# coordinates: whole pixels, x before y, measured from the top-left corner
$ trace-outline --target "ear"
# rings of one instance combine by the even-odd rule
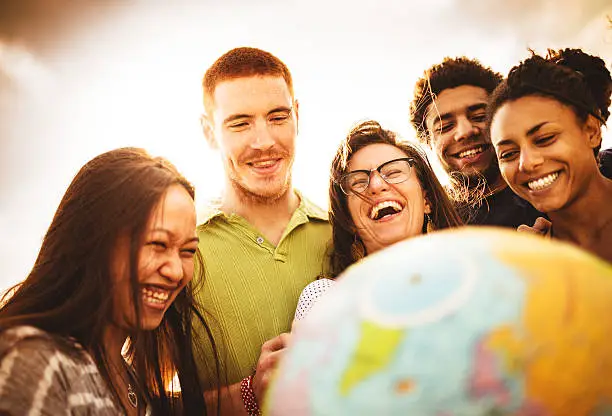
[[[432,212],[431,203],[430,205],[429,199],[426,192],[424,192],[424,213],[427,214],[431,214]]]
[[[212,149],[217,149],[218,145],[214,135],[213,123],[211,119],[206,115],[202,114],[200,118],[200,122],[204,136],[207,142]]]
[[[602,142],[601,127],[601,122],[591,115],[590,114],[584,124],[583,129],[586,134],[587,142],[590,147],[594,149],[600,146]]]
[[[296,116],[296,129],[299,134],[299,101],[296,99],[294,99],[294,104],[293,104],[295,116]]]

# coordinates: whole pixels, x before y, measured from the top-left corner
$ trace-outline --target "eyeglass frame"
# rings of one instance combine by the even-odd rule
[[[391,184],[397,184],[402,183],[409,179],[415,162],[414,158],[405,157],[390,160],[382,164],[375,168],[369,170],[363,169],[358,170],[354,170],[343,175],[336,182],[340,188],[343,193],[348,196],[352,194],[361,194],[367,190],[370,184],[371,177],[373,172],[377,171],[379,175],[386,183]],[[398,182],[389,182],[385,176],[381,173],[381,169],[390,164],[399,161],[405,161],[409,163],[410,169],[409,175],[405,179]],[[343,183],[348,176],[356,173],[367,173],[367,184],[363,191],[359,192],[349,189],[350,193],[346,191],[343,186]]]

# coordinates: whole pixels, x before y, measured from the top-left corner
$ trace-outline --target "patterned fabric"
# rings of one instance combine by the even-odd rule
[[[314,305],[335,283],[335,281],[330,279],[319,279],[307,285],[300,296],[296,310],[295,317],[296,320],[300,320],[306,317],[306,316]]]
[[[17,416],[56,415],[122,415],[123,411],[116,406],[106,385],[90,355],[77,343],[69,339],[58,339],[45,332],[33,327],[19,326],[4,331],[0,336],[0,414],[7,414]]]
[[[194,287],[198,289],[195,297],[207,313],[213,334],[218,346],[223,375],[228,375],[219,380],[223,385],[236,383],[252,374],[264,342],[290,330],[299,296],[304,287],[326,271],[328,262],[326,255],[331,237],[331,228],[327,220],[327,213],[299,194],[300,204],[293,214],[279,243],[275,246],[241,216],[217,211],[198,227],[199,246],[204,262],[204,281],[198,281],[198,272],[194,278]],[[205,349],[198,358],[200,377],[205,388],[211,388],[216,377],[211,358],[212,354],[209,347],[196,345],[196,349]],[[205,335],[200,334],[199,339],[206,339]]]

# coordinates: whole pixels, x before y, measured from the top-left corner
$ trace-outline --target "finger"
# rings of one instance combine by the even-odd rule
[[[267,341],[263,344],[261,350],[263,354],[263,352],[276,351],[285,348],[290,338],[290,334],[286,333],[283,333],[278,336]]]
[[[285,351],[283,348],[282,350],[271,352],[261,356],[257,366],[257,373],[261,372],[264,373],[276,367],[279,361],[282,357]]]
[[[548,220],[542,217],[538,217],[535,222],[533,228],[539,231],[544,233],[545,232],[551,227],[552,223]]]
[[[539,234],[539,232],[535,230],[531,227],[527,225],[523,224],[524,225],[520,225],[517,229],[518,232],[523,232],[535,234]]]

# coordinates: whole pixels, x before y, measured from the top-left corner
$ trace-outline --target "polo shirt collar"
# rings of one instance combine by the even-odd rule
[[[293,190],[300,199],[300,203],[296,211],[304,215],[309,218],[325,221],[328,221],[328,213],[308,199],[299,191],[294,189]],[[208,206],[202,216],[201,224],[205,224],[209,222],[214,218],[221,217],[228,219],[230,216],[219,209],[220,201],[219,203]]]

